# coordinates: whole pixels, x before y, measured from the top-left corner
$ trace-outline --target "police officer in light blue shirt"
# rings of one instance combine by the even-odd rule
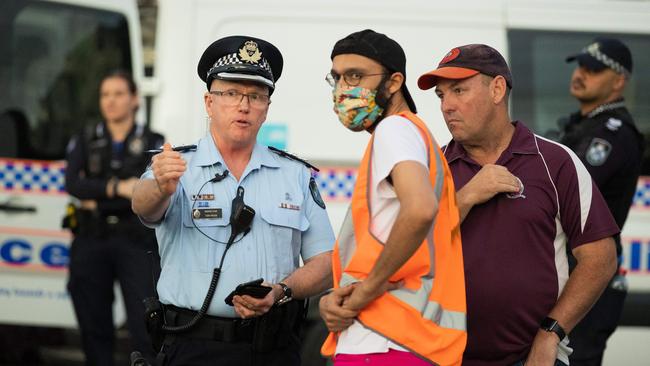
[[[297,331],[302,313],[302,299],[315,295],[331,287],[331,253],[334,237],[325,207],[310,171],[310,165],[291,155],[256,143],[257,132],[266,118],[271,96],[282,70],[282,56],[277,48],[264,40],[245,36],[232,36],[215,41],[205,51],[198,65],[198,73],[209,89],[204,96],[206,111],[210,120],[210,131],[195,147],[178,150],[165,143],[161,152],[153,156],[151,165],[135,188],[133,196],[133,209],[148,226],[156,227],[162,270],[157,287],[160,302],[164,307],[164,340],[160,357],[165,365],[263,365],[300,365]],[[238,285],[263,277],[264,283],[248,285],[249,291],[237,292],[229,305],[224,301]]]

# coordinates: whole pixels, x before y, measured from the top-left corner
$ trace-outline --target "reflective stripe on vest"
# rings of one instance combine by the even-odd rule
[[[427,278],[422,280],[422,286],[415,292],[410,290],[401,288],[389,291],[391,295],[396,297],[418,310],[422,314],[423,318],[427,319],[445,328],[449,328],[466,331],[466,317],[465,313],[453,311],[448,311],[442,308],[440,304],[434,301],[427,301],[430,292],[433,286],[433,278]],[[359,280],[344,272],[338,286],[343,287],[360,281]]]
[[[460,365],[466,342],[466,312],[464,280],[458,211],[455,202],[455,193],[450,171],[442,154],[423,122],[412,113],[402,113],[401,115],[414,124],[420,132],[427,148],[430,181],[439,204],[439,209],[432,227],[424,241],[407,262],[391,277],[389,281],[403,281],[404,285],[375,299],[360,312],[357,320],[366,327],[398,344],[425,360],[440,365]],[[369,178],[371,170],[373,138],[371,138],[360,167],[351,203],[340,231],[334,250],[332,260],[335,287],[341,287],[366,279],[385,245],[370,233],[369,190]],[[337,335],[331,333],[322,348],[323,355],[331,355],[335,352]]]

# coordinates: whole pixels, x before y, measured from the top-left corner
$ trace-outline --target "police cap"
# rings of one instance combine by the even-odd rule
[[[282,73],[283,61],[281,53],[274,45],[264,40],[248,36],[229,36],[215,41],[205,50],[198,63],[197,71],[200,78],[205,82],[208,90],[213,79],[240,81],[247,81],[259,83],[269,87],[270,94],[274,91],[275,83]]]
[[[616,72],[628,76],[632,73],[632,58],[630,50],[624,43],[617,39],[600,37],[595,39],[592,43],[587,46],[579,53],[566,58],[567,63],[577,60],[580,65],[597,72],[609,67]]]

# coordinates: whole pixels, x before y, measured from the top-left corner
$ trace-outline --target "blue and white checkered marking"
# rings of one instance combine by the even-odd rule
[[[0,190],[6,191],[19,192],[61,193],[65,192],[64,179],[65,164],[61,162],[51,162],[22,160],[0,159]]]
[[[346,201],[351,199],[357,175],[357,169],[352,167],[348,168],[334,167],[320,167],[320,172],[315,174],[315,178],[322,196],[325,201]],[[639,208],[650,209],[650,177],[641,177],[638,182],[636,192],[633,201],[633,208]]]
[[[35,191],[49,193],[65,193],[64,180],[65,163],[61,162],[31,161],[25,160],[0,159],[0,190],[11,191]],[[351,167],[347,168],[337,167],[322,167],[320,171],[314,175],[323,199],[327,201],[347,201],[351,199],[357,175],[357,169]],[[650,177],[643,177],[639,180],[633,202],[633,208],[650,208]]]
[[[623,267],[628,270],[634,273],[650,274],[650,239],[633,239],[629,240],[624,238],[623,245]]]
[[[347,168],[325,167],[320,169],[320,172],[316,173],[315,178],[322,197],[324,200],[333,201],[347,201],[351,199],[357,175],[357,171],[356,168]]]
[[[637,189],[633,199],[633,207],[640,208],[650,208],[650,177],[643,177],[638,180]]]

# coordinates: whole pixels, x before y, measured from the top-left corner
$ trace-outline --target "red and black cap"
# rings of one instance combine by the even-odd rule
[[[566,58],[566,62],[571,62],[577,60],[578,64],[596,72],[603,70],[608,67],[620,74],[628,76],[632,73],[632,58],[631,53],[628,47],[618,39],[608,38],[596,38],[592,43],[587,46],[579,53]]]
[[[489,46],[482,44],[471,44],[453,48],[440,62],[437,69],[431,71],[419,77],[418,82],[418,86],[423,90],[427,90],[433,87],[438,83],[439,79],[465,79],[480,73],[493,77],[500,76],[504,77],[509,88],[512,89],[513,85],[511,72],[503,56],[495,49]]]
[[[272,94],[275,84],[280,77],[283,66],[283,59],[279,50],[272,44],[264,40],[248,36],[229,36],[216,41],[206,48],[198,63],[197,71],[200,78],[205,82],[208,90],[213,79],[256,82],[267,86]]]
[[[413,113],[417,113],[417,108],[406,86],[406,56],[403,49],[396,41],[381,33],[368,29],[355,32],[336,42],[331,54],[331,59],[340,54],[357,54],[371,59],[379,63],[391,72],[401,72],[404,76],[404,82],[401,89],[405,99],[409,107]]]

